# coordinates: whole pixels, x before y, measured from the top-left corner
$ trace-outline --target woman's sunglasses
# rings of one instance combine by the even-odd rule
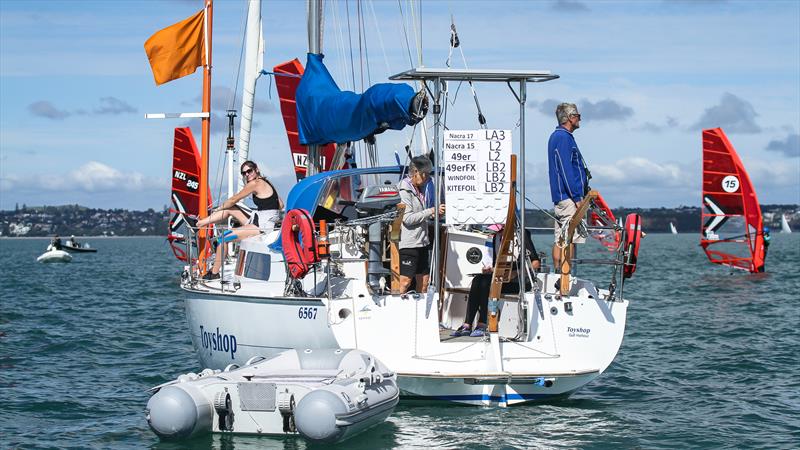
[[[241,172],[242,177],[243,176],[247,176],[254,171],[254,169],[250,168]]]

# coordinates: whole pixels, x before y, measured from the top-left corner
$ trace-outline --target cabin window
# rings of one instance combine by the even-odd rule
[[[332,222],[336,220],[349,220],[360,216],[356,208],[356,203],[362,200],[362,195],[369,185],[395,188],[401,176],[397,173],[375,173],[377,174],[344,176],[328,180],[322,189],[315,211],[314,220],[324,219]]]
[[[357,176],[353,177],[347,176],[328,180],[325,186],[322,190],[322,194],[318,203],[314,219],[317,220],[323,219],[333,221],[339,219],[344,220],[348,220],[356,217],[353,200],[352,185],[353,179],[357,179]]]
[[[246,253],[245,257],[244,272],[244,277],[252,279],[255,279],[267,281],[269,279],[271,260],[270,255],[251,251]]]

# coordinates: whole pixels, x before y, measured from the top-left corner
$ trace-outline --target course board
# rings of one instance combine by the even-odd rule
[[[504,223],[506,218],[511,184],[511,169],[510,164],[512,144],[512,130],[446,130],[444,137],[444,177],[446,212],[446,223],[450,225],[461,224],[485,224]]]

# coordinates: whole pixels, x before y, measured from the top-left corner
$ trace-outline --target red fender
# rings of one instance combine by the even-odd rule
[[[638,214],[632,213],[627,215],[625,223],[624,234],[625,238],[624,247],[627,255],[623,266],[623,277],[627,279],[632,277],[636,269],[640,242],[642,235],[641,218]]]
[[[288,211],[281,227],[281,233],[283,253],[291,277],[295,279],[302,279],[309,271],[311,265],[320,261],[318,253],[313,221],[308,211],[304,209],[293,209]]]

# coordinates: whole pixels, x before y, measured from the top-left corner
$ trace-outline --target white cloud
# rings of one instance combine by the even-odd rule
[[[593,178],[603,184],[613,185],[636,186],[650,188],[660,188],[681,186],[692,180],[685,166],[674,162],[658,163],[639,156],[619,160],[612,164],[596,164],[591,167]]]
[[[707,108],[699,120],[691,127],[692,129],[720,127],[731,133],[757,133],[761,132],[761,127],[754,121],[758,114],[751,103],[735,95],[726,92],[722,95],[719,104]]]
[[[784,140],[771,140],[765,150],[781,153],[788,157],[796,157],[800,156],[800,135],[794,133],[788,135]]]
[[[28,111],[35,116],[57,120],[61,120],[72,115],[68,111],[59,109],[50,102],[48,101],[38,101],[28,105]]]
[[[107,165],[96,161],[90,161],[66,174],[42,174],[31,177],[23,177],[16,175],[9,175],[0,179],[0,188],[6,192],[15,190],[24,191],[35,190],[64,193],[73,192],[139,192],[151,190],[168,190],[168,180],[147,177],[137,172],[123,172]]]

